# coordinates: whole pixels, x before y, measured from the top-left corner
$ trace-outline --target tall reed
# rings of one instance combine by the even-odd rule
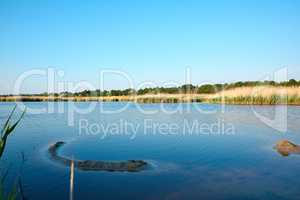
[[[257,87],[242,87],[220,92],[206,99],[207,102],[217,103],[240,104],[245,104],[266,105],[286,104],[295,105],[300,105],[300,87],[282,87],[262,86]]]
[[[16,109],[16,106],[15,106],[9,116],[4,125],[2,131],[1,129],[0,148],[0,159],[2,158],[6,145],[8,137],[14,130],[19,123],[23,117],[25,113],[25,109],[24,111],[18,120],[13,124],[10,122],[13,115]],[[7,198],[5,195],[4,189],[3,187],[6,175],[7,175],[8,171],[6,171],[4,175],[2,175],[0,183],[0,200],[9,199],[7,200],[12,200],[17,199],[18,195],[18,189],[17,185],[14,185],[12,190],[8,193]],[[19,184],[20,186],[20,190],[21,188],[21,184]]]

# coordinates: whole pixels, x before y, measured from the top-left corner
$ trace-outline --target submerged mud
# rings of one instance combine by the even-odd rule
[[[140,160],[117,161],[110,161],[88,160],[73,160],[74,164],[74,167],[80,170],[91,171],[107,171],[132,172],[136,172],[141,171],[145,169],[147,165],[147,162]],[[52,160],[56,161],[66,166],[70,166],[72,160],[59,155],[58,154],[57,152],[59,148],[65,144],[65,142],[59,141],[54,144],[49,146],[48,151]]]
[[[287,156],[291,154],[300,154],[300,146],[293,143],[287,140],[281,140],[283,141],[279,141],[276,145],[275,148],[278,152],[279,153],[283,156]]]

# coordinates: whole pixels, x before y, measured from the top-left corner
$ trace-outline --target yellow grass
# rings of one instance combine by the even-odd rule
[[[289,104],[300,105],[300,87],[286,87],[264,86],[258,86],[256,87],[243,87],[222,91],[216,94],[209,96],[206,100],[209,102],[219,103],[224,102],[222,103],[239,104]]]
[[[222,91],[218,93],[214,94],[147,94],[143,95],[121,96],[93,97],[66,97],[60,96],[56,97],[50,96],[18,96],[0,97],[0,101],[68,101],[129,101],[141,103],[169,103],[192,102],[200,102],[219,103],[242,104],[295,104],[300,105],[300,87],[288,87],[266,86],[258,86],[256,87],[243,87]]]
[[[117,96],[95,97],[65,97],[57,96],[59,97],[48,96],[50,97],[44,96],[16,96],[0,97],[0,101],[22,101],[20,100],[27,101],[129,101],[150,103],[153,102],[172,102],[172,100],[175,102],[189,102],[201,99],[205,97],[207,95],[195,94],[145,94],[147,95],[143,95],[121,96]]]
[[[300,87],[283,87],[265,86],[260,86],[256,87],[245,87],[235,88],[230,90],[226,90],[210,96],[210,98],[214,98],[223,96],[228,97],[248,96],[258,96],[269,97],[274,95],[278,95],[282,96],[286,95],[291,96],[300,96]]]

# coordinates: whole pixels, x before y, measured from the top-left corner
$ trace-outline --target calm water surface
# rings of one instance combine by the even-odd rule
[[[24,193],[27,199],[69,199],[69,168],[60,165],[50,160],[46,150],[49,145],[57,141],[67,141],[66,145],[61,149],[60,154],[77,159],[116,160],[141,159],[150,162],[150,167],[144,171],[135,173],[109,172],[99,172],[75,170],[75,199],[231,199],[300,199],[300,155],[291,155],[287,157],[281,157],[272,147],[281,139],[288,139],[300,144],[300,107],[294,106],[288,106],[288,130],[282,133],[266,125],[255,116],[251,107],[247,106],[226,106],[199,104],[184,104],[179,109],[177,104],[164,104],[164,109],[171,113],[162,112],[159,104],[148,104],[140,105],[144,110],[156,112],[152,114],[142,114],[134,104],[129,104],[128,108],[120,113],[108,114],[101,112],[100,107],[109,110],[116,110],[124,106],[124,103],[111,103],[97,104],[95,109],[91,113],[85,114],[75,114],[74,119],[74,126],[69,126],[68,108],[67,103],[54,103],[54,112],[45,114],[33,114],[27,113],[20,125],[9,140],[1,165],[1,170],[9,168],[9,174],[7,178],[8,185],[13,184],[17,176],[21,177]],[[0,124],[2,125],[15,103],[0,103]],[[254,110],[262,115],[270,117],[274,115],[275,106],[254,106]],[[193,128],[188,133],[186,128],[197,122],[214,128],[208,133],[204,125],[201,129]],[[161,124],[176,125],[172,130],[164,129],[161,133],[154,127]],[[40,108],[47,107],[47,103],[25,103],[28,108]],[[84,122],[88,123],[92,132],[88,132],[78,126]],[[232,134],[218,134],[219,123],[224,126],[223,130]],[[123,130],[125,122],[136,128]],[[86,107],[91,103],[75,103],[79,107]],[[59,107],[65,109],[64,114],[57,111]],[[21,162],[23,153],[25,161]]]

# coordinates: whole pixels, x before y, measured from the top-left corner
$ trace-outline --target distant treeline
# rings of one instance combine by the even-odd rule
[[[221,91],[240,87],[259,86],[285,86],[287,87],[300,86],[300,82],[293,79],[289,79],[291,80],[283,82],[267,81],[249,81],[243,82],[241,81],[233,83],[217,84],[206,84],[197,86],[190,84],[186,84],[179,87],[166,87],[168,88],[163,87],[145,88],[137,90],[133,89],[115,90],[102,90],[104,91],[96,90],[94,91],[86,90],[79,92],[72,93],[70,92],[66,92],[51,94],[46,93],[30,95],[26,94],[22,94],[25,96],[52,96],[59,97],[57,96],[66,97],[95,97],[118,96],[142,95],[149,94],[157,94],[161,93],[168,94],[189,94],[187,93],[196,94],[213,94]],[[14,96],[12,95],[1,95],[2,97],[9,96]]]

